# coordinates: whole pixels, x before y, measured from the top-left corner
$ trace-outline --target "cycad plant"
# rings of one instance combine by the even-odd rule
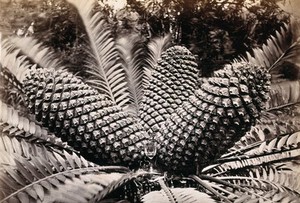
[[[259,49],[255,49],[217,71],[209,78],[201,78],[194,57],[187,48],[177,45],[171,45],[169,36],[153,39],[146,46],[134,35],[113,39],[108,23],[94,8],[96,2],[90,1],[68,0],[77,9],[85,28],[87,38],[84,45],[87,57],[82,68],[87,72],[82,76],[68,72],[68,66],[57,60],[56,54],[32,38],[8,38],[1,41],[1,69],[0,164],[0,202],[7,202],[276,202],[299,202],[300,197],[299,172],[298,168],[300,140],[297,104],[300,100],[298,77],[289,78],[291,71],[297,72],[300,46],[297,24],[293,21],[278,31]]]

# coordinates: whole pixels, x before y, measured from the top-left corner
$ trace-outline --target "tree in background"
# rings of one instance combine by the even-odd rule
[[[279,8],[275,1],[263,0],[188,0],[178,0],[174,1],[166,0],[154,0],[148,1],[128,0],[123,8],[115,8],[106,1],[100,1],[96,9],[101,11],[115,32],[115,37],[117,38],[132,32],[138,33],[145,42],[151,37],[161,36],[171,32],[174,44],[180,44],[185,46],[195,54],[203,75],[209,75],[212,71],[220,68],[234,58],[243,53],[261,45],[266,39],[283,25],[283,23],[288,22],[289,15]],[[61,57],[68,63],[75,64],[84,58],[80,45],[82,40],[85,40],[85,34],[82,28],[82,23],[73,8],[67,6],[63,0],[40,0],[38,1],[1,1],[1,8],[6,8],[1,10],[1,16],[8,16],[8,18],[1,18],[7,21],[0,24],[0,30],[6,30],[9,34],[24,26],[28,27],[33,22],[35,22],[35,31],[34,35],[46,44],[52,46],[58,51],[62,52]],[[79,71],[75,66],[73,71]]]
[[[198,63],[203,69],[203,74],[208,75],[214,70],[219,68],[230,60],[242,53],[244,53],[252,48],[262,45],[262,42],[266,40],[268,36],[274,33],[283,23],[288,21],[289,15],[279,8],[275,1],[270,1],[264,0],[258,1],[242,0],[244,1],[234,0],[205,0],[207,1],[192,0],[170,1],[171,0],[155,1],[151,1],[140,5],[137,1],[131,0],[127,3],[147,20],[150,25],[153,36],[171,32],[175,43],[187,46],[198,58]]]

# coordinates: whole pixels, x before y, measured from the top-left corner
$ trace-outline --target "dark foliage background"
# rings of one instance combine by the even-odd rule
[[[134,32],[139,33],[145,42],[151,37],[164,35],[171,32],[173,43],[183,45],[190,49],[196,56],[204,76],[208,75],[212,72],[239,55],[256,47],[261,46],[264,41],[277,30],[289,19],[289,14],[279,8],[276,0],[264,0],[258,1],[242,0],[178,0],[174,1],[166,0],[157,1],[157,0],[146,1],[128,0],[126,6],[119,10],[114,10],[113,7],[102,1],[99,1],[98,10],[102,10],[103,14],[112,27],[114,28],[116,37],[128,34]],[[16,34],[18,29],[25,27],[26,30],[34,21],[34,37],[38,38],[46,44],[49,45],[59,52],[62,59],[71,66],[71,70],[77,72],[81,69],[77,64],[85,57],[82,53],[80,44],[85,38],[85,34],[82,30],[82,24],[74,9],[69,6],[62,0],[38,0],[34,1],[30,0],[0,0],[0,8],[1,6],[0,14],[1,18],[0,25],[0,30],[5,34]]]

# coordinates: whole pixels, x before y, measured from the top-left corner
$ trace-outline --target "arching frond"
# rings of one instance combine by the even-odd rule
[[[225,196],[223,194],[216,190],[217,189],[212,187],[214,186],[208,182],[209,181],[204,180],[199,177],[195,175],[192,175],[191,178],[193,178],[200,186],[201,187],[207,192],[210,193],[221,201],[228,202],[230,202],[230,200]]]
[[[31,37],[27,37],[23,38],[13,37],[14,38],[10,38],[11,42],[13,43],[16,48],[20,49],[21,53],[22,54],[29,58],[34,64],[36,64],[41,67],[46,68],[52,68],[57,70],[65,68],[64,67],[62,63],[58,58],[55,52],[50,49],[37,40]]]
[[[294,105],[300,102],[300,80],[295,80],[297,81],[285,81],[277,83],[275,83],[271,85],[271,89],[269,95],[270,95],[270,99],[268,103],[267,104],[267,108],[269,111],[271,110],[283,108],[283,107],[288,106]]]
[[[143,196],[142,202],[147,203],[176,203],[193,203],[198,202],[213,203],[217,202],[208,195],[202,192],[198,191],[194,188],[168,188],[169,193],[165,191],[167,190],[153,191]]]
[[[125,174],[117,180],[112,181],[111,183],[106,186],[106,188],[101,191],[101,192],[94,196],[91,202],[98,202],[107,196],[114,191],[122,186],[123,186],[130,181],[136,178],[138,174],[128,173],[126,174]]]
[[[294,33],[292,32],[294,25],[297,22],[293,22],[288,25],[286,24],[278,31],[276,31],[275,35],[271,36],[264,45],[260,48],[255,48],[252,50],[253,54],[247,52],[245,58],[241,57],[241,61],[247,61],[254,64],[268,68],[274,77],[283,73],[286,72],[289,67],[284,67],[284,62],[296,63],[299,59],[300,45],[300,39],[299,33]]]
[[[217,175],[229,173],[234,170],[238,170],[251,167],[268,165],[276,163],[283,163],[294,160],[300,156],[300,132],[295,132],[297,133],[282,135],[272,139],[263,141],[259,141],[250,145],[240,149],[239,154],[235,154],[235,157],[231,152],[231,156],[225,155],[219,159],[219,164],[213,165],[206,168],[201,172],[211,172],[215,175]]]
[[[1,111],[0,120],[0,128],[1,132],[7,136],[11,137],[22,138],[25,140],[39,144],[43,144],[46,146],[51,146],[57,148],[65,148],[71,151],[75,150],[66,144],[68,143],[63,142],[53,134],[30,118],[34,118],[34,115],[21,115],[23,114],[1,101],[0,102],[0,113]]]
[[[119,52],[121,59],[126,75],[128,87],[130,101],[128,108],[128,110],[136,116],[138,115],[138,111],[143,94],[144,83],[143,80],[145,76],[144,67],[144,59],[145,55],[144,52],[144,48],[140,38],[138,35],[132,35],[130,36],[122,37],[117,40],[117,48]]]
[[[223,158],[231,157],[243,154],[246,151],[252,149],[256,147],[261,143],[268,140],[275,138],[282,134],[291,134],[296,132],[300,130],[300,122],[298,116],[290,117],[292,116],[285,115],[281,112],[277,112],[275,118],[263,118],[258,121],[257,125],[253,126],[238,142],[236,142],[234,146],[228,150],[228,153],[222,155],[222,159]],[[267,116],[266,112],[264,112],[263,115]]]
[[[17,49],[12,42],[11,43],[8,39],[4,39],[6,40],[1,41],[0,48],[1,52],[0,56],[0,60],[2,67],[6,68],[10,71],[9,72],[13,74],[19,82],[23,81],[30,70],[33,64],[29,63],[26,56],[20,54],[20,49]]]
[[[13,104],[15,106],[24,106],[24,100],[23,87],[22,83],[18,81],[14,75],[6,68],[2,67],[1,62],[0,64],[0,98],[7,103]]]
[[[151,73],[153,69],[157,64],[158,61],[161,57],[162,52],[168,49],[171,45],[171,35],[169,34],[163,37],[159,37],[151,39],[147,46],[148,47],[147,56],[145,59],[146,60],[145,69],[145,74],[146,79],[144,80],[146,83],[147,84],[151,75]]]
[[[61,153],[51,151],[45,147],[32,144],[27,142],[22,139],[11,138],[6,136],[0,136],[0,152],[1,156],[0,163],[1,163],[0,180],[1,187],[6,189],[1,193],[1,202],[9,202],[14,200],[24,202],[83,202],[87,202],[100,193],[113,182],[122,178],[124,172],[128,172],[127,168],[119,167],[105,167],[97,166],[87,161],[73,153],[71,154],[65,151]]]
[[[240,59],[235,61],[236,62],[246,61],[260,66],[265,67],[271,72],[273,84],[271,86],[271,90],[269,94],[271,99],[269,101],[266,107],[271,109],[276,108],[280,108],[288,105],[292,105],[300,101],[299,90],[300,69],[299,65],[300,59],[300,32],[295,31],[295,27],[300,23],[295,20],[292,20],[291,23],[285,25],[272,36],[259,48],[255,48],[252,50],[253,54],[247,52],[245,57],[240,57]],[[288,82],[284,80],[289,79]],[[298,80],[296,81],[290,81],[292,80]]]
[[[223,195],[228,202],[282,202],[283,199],[290,200],[286,202],[293,202],[298,199],[300,194],[295,190],[286,187],[277,182],[266,179],[263,178],[263,175],[259,176],[259,178],[249,175],[247,176],[243,176],[235,174],[234,176],[225,176],[215,177],[203,175],[200,175],[200,177],[194,176],[193,178],[199,181],[200,184],[204,184],[208,188],[216,193],[224,194]],[[274,179],[274,174],[269,173]],[[266,178],[269,174],[264,174]],[[294,179],[294,185],[296,182]]]
[[[283,190],[287,190],[297,192],[295,193],[300,193],[300,183],[299,185],[300,179],[300,175],[299,171],[296,171],[283,164],[280,165],[275,165],[260,167],[255,167],[244,171],[245,176],[251,177],[254,179],[259,179],[268,181]]]
[[[92,76],[87,81],[88,83],[101,92],[102,92],[116,104],[124,107],[128,102],[128,91],[126,78],[125,73],[119,60],[118,52],[117,51],[114,40],[111,35],[111,31],[99,12],[93,13],[94,3],[95,5],[96,1],[90,0],[86,1],[76,0],[67,0],[76,7],[78,11],[83,22],[88,39],[89,43],[86,49],[90,57],[85,60],[86,64],[87,72]]]

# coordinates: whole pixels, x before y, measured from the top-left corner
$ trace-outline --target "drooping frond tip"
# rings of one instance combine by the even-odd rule
[[[154,68],[157,64],[157,63],[161,56],[161,54],[171,46],[171,35],[169,34],[162,37],[158,37],[151,39],[147,46],[148,49],[146,59],[145,58],[146,64],[145,69],[146,77],[145,81],[149,81],[150,76],[151,78],[151,73]]]
[[[186,203],[199,202],[201,199],[201,202],[209,203],[213,203],[217,202],[208,195],[195,189],[196,188],[170,188],[168,189],[170,192],[171,196],[167,194],[165,190],[155,191],[153,191],[147,194],[142,198],[142,202],[147,203],[154,203],[152,202],[159,203],[176,203],[174,202]]]
[[[27,37],[21,38],[17,37],[13,37],[9,39],[11,40],[11,42],[26,56],[33,64],[37,64],[40,67],[49,69],[49,68],[57,70],[65,68],[62,63],[58,58],[55,52],[48,47],[46,47],[43,43],[38,41],[38,40],[31,37]]]
[[[7,104],[1,101],[0,102],[0,113],[1,111],[0,120],[0,131],[6,129],[4,130],[8,132],[6,136],[12,137],[23,138],[23,139],[32,143],[42,144],[42,143],[46,146],[51,146],[54,148],[63,148],[69,151],[75,151],[71,147],[67,146],[67,144],[63,142],[47,129],[43,127],[39,124],[29,119],[29,117],[33,117],[33,115],[28,115],[24,116],[18,111],[11,107]]]
[[[8,39],[4,39],[4,40],[0,42],[0,60],[1,66],[7,69],[9,73],[11,73],[15,78],[17,80],[21,83],[25,78],[29,71],[33,68],[31,63],[28,61],[27,56],[24,55],[20,53],[22,51],[18,48],[17,48],[15,44],[13,43]]]
[[[260,141],[249,146],[246,145],[238,150],[236,154],[232,154],[232,156],[225,156],[219,159],[219,164],[214,165],[206,167],[202,172],[211,172],[217,174],[224,174],[231,173],[234,171],[246,169],[258,166],[271,165],[275,163],[283,163],[290,162],[296,159],[300,156],[300,131],[295,133],[279,136],[269,140]]]
[[[31,144],[23,140],[19,140],[5,136],[0,136],[0,146],[4,146],[0,151],[0,164],[6,166],[0,169],[0,183],[1,189],[0,198],[0,202],[84,202],[88,202],[98,195],[103,198],[108,194],[106,188],[123,177],[125,172],[129,172],[125,168],[119,167],[103,167],[95,165],[74,154],[70,154],[65,151],[62,153],[58,153],[41,146]],[[104,195],[100,195],[103,191]]]
[[[88,53],[88,57],[85,62],[87,71],[91,76],[86,82],[95,88],[100,92],[105,94],[113,103],[122,106],[120,107],[125,107],[128,102],[128,93],[127,82],[125,77],[125,73],[119,60],[119,58],[115,43],[108,25],[99,12],[93,13],[95,1],[91,0],[86,1],[74,0],[68,0],[68,2],[72,4],[76,7],[79,14],[83,22],[85,30],[87,34],[88,39],[88,43],[86,46],[86,50]]]
[[[267,68],[270,72],[274,78],[284,75],[287,78],[291,78],[291,79],[300,77],[300,68],[298,64],[300,59],[299,55],[300,51],[300,32],[294,28],[298,26],[299,22],[293,21],[289,24],[286,24],[272,36],[259,48],[254,48],[251,53],[247,52],[245,58],[241,57],[241,61],[247,61],[254,64]]]
[[[145,56],[144,52],[145,50],[139,35],[130,35],[132,36],[122,37],[117,40],[117,47],[122,64],[125,71],[127,82],[129,94],[129,103],[128,110],[137,116],[143,94],[144,86],[144,82],[143,80],[145,76],[144,66],[145,62]]]

